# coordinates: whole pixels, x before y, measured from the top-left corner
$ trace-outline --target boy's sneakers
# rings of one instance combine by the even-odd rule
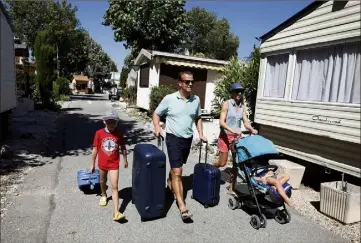
[[[100,202],[99,200],[99,205],[102,206],[106,206],[107,204],[107,197],[101,197]]]
[[[116,212],[113,217],[114,222],[115,221],[118,221],[126,218],[125,217],[122,213],[119,212]]]

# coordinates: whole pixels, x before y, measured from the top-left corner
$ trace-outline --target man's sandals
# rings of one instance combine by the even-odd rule
[[[189,210],[187,209],[182,210],[184,211],[180,211],[180,213],[182,220],[186,220],[190,219],[193,215],[189,213]],[[167,185],[169,189],[173,194],[174,198],[176,198],[173,192],[171,184],[171,181],[168,177],[167,181]],[[178,202],[176,202],[176,203],[179,209],[179,207]]]

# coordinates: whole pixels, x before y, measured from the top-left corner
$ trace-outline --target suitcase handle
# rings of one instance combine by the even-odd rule
[[[162,151],[164,151],[164,138],[160,133],[158,137],[157,136],[158,140],[158,147],[159,149],[161,145],[162,147]]]
[[[205,162],[207,165],[207,155],[208,151],[207,147],[208,143],[206,140],[205,142],[201,140],[200,143],[199,147],[200,145],[199,154],[199,164],[201,161],[201,154],[202,146],[203,142],[206,143],[205,156]]]

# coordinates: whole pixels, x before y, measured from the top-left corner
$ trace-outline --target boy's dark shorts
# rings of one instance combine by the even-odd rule
[[[166,133],[166,143],[168,155],[170,166],[172,168],[181,168],[187,161],[188,157],[190,153],[193,137],[188,138],[184,138],[178,137],[170,133]]]

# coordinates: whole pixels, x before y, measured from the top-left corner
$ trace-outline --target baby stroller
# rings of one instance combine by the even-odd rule
[[[266,218],[265,214],[271,215],[278,223],[283,224],[290,222],[291,217],[286,208],[283,199],[273,187],[267,184],[257,181],[253,178],[270,169],[272,169],[274,172],[279,168],[275,165],[269,165],[269,159],[279,159],[280,155],[272,142],[259,135],[252,135],[238,140],[234,142],[235,156],[234,160],[239,170],[239,176],[247,183],[248,191],[249,192],[243,193],[236,189],[236,195],[229,198],[228,207],[233,210],[245,206],[249,208],[258,211],[256,214],[251,215],[250,223],[253,228],[257,229],[266,227]],[[284,183],[283,187],[288,197],[290,197],[292,188],[290,184]]]

